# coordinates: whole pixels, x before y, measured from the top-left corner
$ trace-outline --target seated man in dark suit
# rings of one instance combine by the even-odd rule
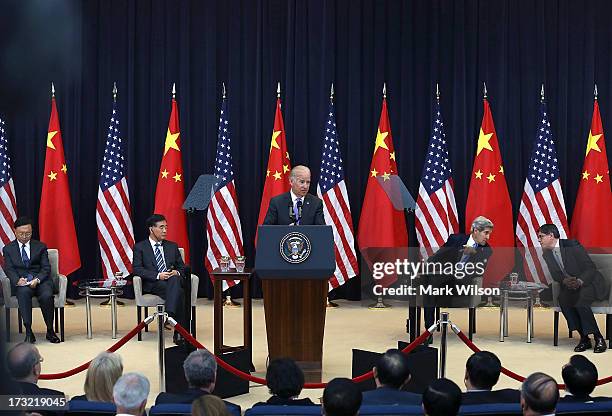
[[[471,404],[506,403],[520,403],[520,391],[513,389],[492,390],[495,384],[498,382],[501,371],[501,363],[498,357],[494,354],[488,351],[482,351],[472,354],[466,363],[466,368],[464,380],[467,390],[462,396],[462,405]]]
[[[423,401],[422,405],[425,416],[453,416],[458,414],[462,402],[461,389],[452,381],[445,378],[441,378],[435,380],[428,386],[423,394]]]
[[[315,404],[308,398],[298,399],[304,385],[305,380],[303,371],[292,359],[286,358],[279,358],[271,361],[266,371],[266,380],[267,386],[272,396],[265,402],[258,402],[252,406],[269,405],[304,406],[314,406]]]
[[[527,377],[523,383],[521,389],[521,407],[524,415],[529,416],[550,415],[554,415],[556,411],[556,407],[559,399],[559,393],[557,383],[552,377],[540,372],[536,372]]]
[[[291,170],[289,179],[291,186],[291,191],[279,195],[271,199],[269,205],[266,215],[262,225],[325,225],[322,200],[308,192],[311,180],[311,176],[309,168],[301,165],[297,165]]]
[[[494,226],[491,220],[482,216],[473,219],[470,235],[460,234],[452,234],[438,251],[427,259],[427,263],[442,266],[442,270],[448,270],[444,265],[453,265],[455,270],[465,270],[465,275],[460,278],[456,273],[448,274],[435,274],[423,276],[422,285],[430,285],[440,288],[454,288],[458,285],[471,283],[474,278],[482,276],[488,260],[492,254],[492,250],[488,243]],[[459,298],[455,292],[454,296],[426,296],[424,300],[425,304],[424,313],[425,325],[427,329],[434,324],[435,306],[451,306],[452,298]],[[468,268],[466,264],[474,265]],[[483,267],[481,271],[478,266]]]
[[[333,378],[327,385],[324,390],[322,400],[322,416],[357,416],[362,402],[362,394],[357,385],[347,378]]]
[[[34,345],[24,342],[16,345],[7,353],[7,365],[9,373],[15,380],[22,393],[26,395],[43,395],[64,396],[64,393],[56,390],[46,388],[42,388],[37,385],[41,372],[41,364],[43,360],[38,350]]]
[[[598,372],[595,365],[583,355],[576,354],[571,357],[568,363],[563,366],[562,371],[562,377],[564,381],[566,393],[560,400],[560,402],[579,402],[584,403],[599,400],[590,396],[596,386],[598,378]]]
[[[401,390],[410,380],[411,376],[410,372],[408,359],[405,354],[396,349],[389,349],[383,355],[379,357],[373,370],[374,377],[377,388],[363,393],[363,405],[419,405],[422,401],[421,395],[414,393]]]
[[[543,250],[543,257],[548,267],[551,277],[560,284],[560,292],[558,296],[558,301],[570,331],[577,330],[581,337],[579,342],[574,349],[575,352],[582,352],[592,347],[589,335],[593,334],[595,344],[593,348],[594,353],[603,353],[607,348],[606,343],[599,329],[590,306],[593,301],[608,299],[609,289],[609,281],[603,277],[581,244],[577,240],[560,239],[560,232],[555,224],[544,224],[539,228],[538,238]]]
[[[53,330],[54,308],[53,282],[50,277],[50,267],[46,245],[39,241],[31,239],[32,235],[32,221],[26,217],[19,217],[14,224],[16,238],[2,249],[5,261],[4,270],[11,283],[12,292],[16,295],[26,332],[25,342],[35,343],[36,339],[32,331],[32,297],[37,297],[47,329],[46,337],[52,344],[61,342]]]
[[[149,231],[149,238],[135,244],[133,254],[133,273],[142,277],[143,293],[151,293],[165,299],[165,309],[171,317],[175,318],[183,327],[188,328],[184,315],[184,293],[182,285],[185,274],[185,266],[179,251],[178,245],[174,242],[166,240],[167,230],[168,225],[164,216],[159,214],[154,214],[146,220]],[[173,338],[176,344],[183,344],[184,340],[176,330]]]

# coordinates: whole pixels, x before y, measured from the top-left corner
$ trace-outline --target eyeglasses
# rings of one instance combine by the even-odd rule
[[[30,237],[32,236],[32,232],[17,232],[16,235],[20,237]]]

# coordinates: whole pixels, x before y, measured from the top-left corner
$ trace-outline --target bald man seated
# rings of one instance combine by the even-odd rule
[[[10,374],[17,383],[16,384],[23,394],[29,395],[64,396],[64,392],[46,388],[42,388],[37,385],[41,372],[41,364],[44,360],[35,346],[28,342],[24,342],[16,345],[7,353],[7,367]]]

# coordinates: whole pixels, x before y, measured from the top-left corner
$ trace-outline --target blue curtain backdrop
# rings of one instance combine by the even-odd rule
[[[186,185],[188,191],[199,175],[213,171],[222,81],[228,88],[235,169],[246,254],[251,265],[254,257],[253,241],[272,128],[277,82],[281,81],[284,118],[292,163],[311,166],[314,192],[319,173],[322,133],[331,85],[334,81],[338,125],[354,224],[358,223],[380,110],[383,82],[387,84],[389,111],[400,176],[416,195],[427,144],[436,83],[440,85],[442,106],[454,174],[459,215],[462,222],[476,140],[482,114],[482,83],[486,81],[516,217],[538,118],[541,83],[545,83],[552,127],[556,140],[567,210],[571,218],[591,118],[594,82],[598,85],[604,130],[612,128],[612,4],[605,0],[581,2],[569,0],[412,0],[241,0],[195,1],[151,0],[29,1],[1,0],[0,5],[0,110],[7,123],[19,213],[30,215],[37,221],[50,105],[50,83],[54,80],[83,266],[76,278],[91,278],[100,274],[95,215],[98,179],[110,111],[112,82],[117,81],[122,133],[129,143],[129,181],[136,240],[146,237],[144,221],[153,208],[154,193],[170,109],[171,85],[176,81]],[[190,230],[195,272],[206,279],[203,264],[206,243],[203,213],[191,218]],[[355,299],[360,296],[357,278],[338,291],[339,296]],[[210,295],[210,287],[204,287],[201,295]]]

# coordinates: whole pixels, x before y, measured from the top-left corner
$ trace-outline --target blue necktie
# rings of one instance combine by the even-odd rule
[[[29,258],[25,249],[25,244],[22,245],[21,254],[22,260],[27,269],[30,265],[30,258]]]
[[[156,248],[155,251],[155,255],[158,271],[159,273],[164,272],[166,271],[166,267],[164,257],[162,252],[161,251],[160,246],[161,248],[161,242],[160,244],[159,242],[155,244]]]
[[[468,259],[470,256],[470,254],[463,254],[463,255],[460,260],[460,263],[465,263]],[[478,243],[475,242],[472,246],[473,248],[477,248],[478,244]]]
[[[294,207],[294,213],[296,221],[296,225],[300,225],[300,217],[302,205],[302,201],[301,198],[298,198]]]

